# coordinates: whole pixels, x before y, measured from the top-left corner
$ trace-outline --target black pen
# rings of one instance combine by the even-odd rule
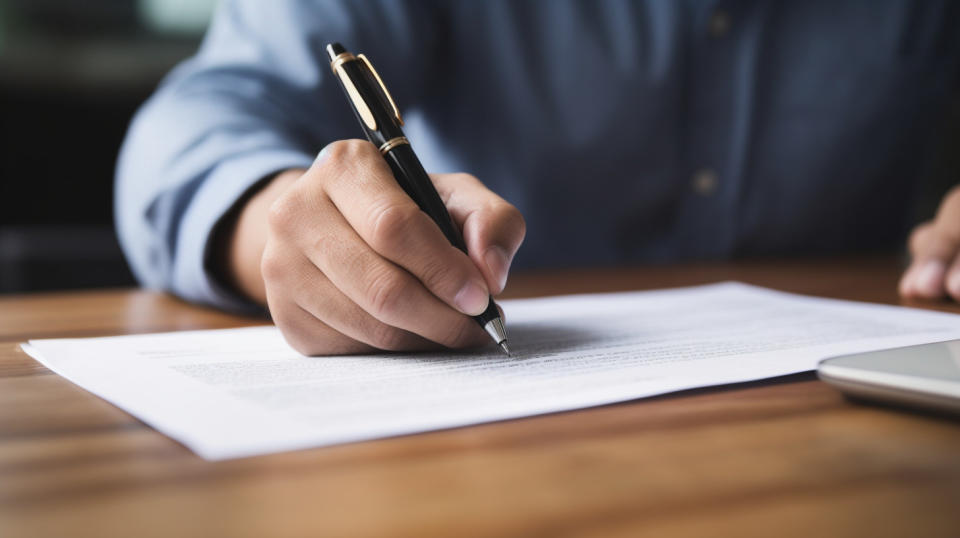
[[[373,66],[363,54],[355,56],[338,43],[330,43],[326,48],[330,61],[331,68],[345,93],[369,141],[375,145],[388,163],[397,181],[404,190],[439,227],[450,243],[466,254],[467,248],[428,175],[410,145],[401,128],[403,121],[398,108]],[[486,310],[473,318],[509,356],[505,329],[496,304],[491,295]]]

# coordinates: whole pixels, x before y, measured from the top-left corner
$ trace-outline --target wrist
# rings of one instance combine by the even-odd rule
[[[266,297],[264,285],[260,270],[260,263],[267,237],[267,214],[270,206],[291,184],[306,171],[302,169],[289,169],[281,172],[259,183],[237,202],[234,209],[227,214],[222,222],[222,233],[213,239],[218,242],[219,262],[219,272],[226,284],[247,298],[261,305],[266,305]]]

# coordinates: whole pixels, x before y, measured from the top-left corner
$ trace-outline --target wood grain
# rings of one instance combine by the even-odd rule
[[[960,423],[956,419],[867,406],[850,402],[808,374],[714,389],[703,389],[616,405],[390,439],[216,463],[205,462],[123,412],[50,373],[17,349],[18,342],[35,337],[82,336],[238,326],[265,322],[194,307],[153,291],[111,291],[0,297],[0,536],[575,536],[598,535],[621,536],[959,536],[960,527]],[[569,270],[512,276],[508,297],[679,286],[734,279],[787,290],[824,296],[893,303],[900,265],[890,257],[833,260],[771,261],[608,270]],[[960,312],[953,304],[917,305]]]

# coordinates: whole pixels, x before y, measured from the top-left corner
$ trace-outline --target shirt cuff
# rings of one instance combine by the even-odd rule
[[[287,169],[300,168],[307,169],[312,163],[313,157],[302,152],[293,150],[273,150],[268,152],[259,152],[231,159],[220,164],[206,179],[196,193],[183,217],[177,239],[177,251],[173,271],[172,288],[175,293],[187,300],[210,305],[237,313],[263,314],[264,310],[235,291],[221,284],[210,271],[206,262],[215,226],[244,194],[260,181]]]

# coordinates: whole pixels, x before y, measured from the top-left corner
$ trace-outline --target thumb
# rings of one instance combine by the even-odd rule
[[[471,174],[436,174],[431,177],[452,218],[461,229],[468,251],[469,257],[480,270],[492,294],[499,294],[505,287],[511,263],[524,238],[526,229],[525,221],[517,208],[487,188]]]

